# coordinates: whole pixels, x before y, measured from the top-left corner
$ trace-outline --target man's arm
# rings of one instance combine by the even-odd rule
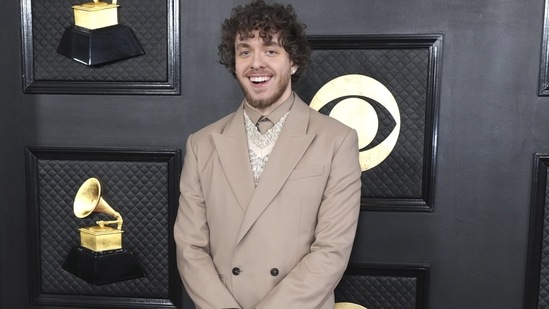
[[[179,207],[174,229],[174,234],[177,250],[177,264],[183,282],[188,293],[194,302],[197,308],[213,309],[222,308],[240,308],[240,306],[220,279],[210,255],[208,223],[206,217],[206,207],[202,193],[201,185],[198,173],[197,162],[191,134],[187,141],[184,165],[181,176]]]
[[[310,249],[311,251],[296,266],[256,307],[257,309],[304,308],[316,308],[322,305],[332,293],[343,274],[347,266],[355,236],[360,206],[361,171],[358,156],[358,139],[355,130],[350,130],[335,153],[333,159],[332,166],[318,214],[318,220],[315,232],[315,240]]]

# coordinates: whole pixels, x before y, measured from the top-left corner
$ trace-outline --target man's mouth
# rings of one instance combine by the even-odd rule
[[[249,79],[252,83],[256,84],[260,84],[268,81],[272,78],[268,76],[251,76],[253,77],[249,77]]]

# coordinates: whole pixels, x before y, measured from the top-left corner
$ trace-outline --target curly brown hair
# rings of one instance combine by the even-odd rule
[[[290,3],[286,6],[279,4],[268,5],[262,0],[255,0],[246,5],[240,5],[232,9],[232,15],[222,23],[221,42],[218,47],[219,62],[225,66],[229,72],[235,76],[235,45],[236,36],[252,38],[253,36],[252,32],[258,29],[260,37],[264,40],[268,42],[272,40],[273,35],[279,34],[280,43],[289,55],[292,62],[299,67],[292,77],[292,82],[297,81],[302,75],[310,61],[311,51],[304,31],[307,25],[298,22],[296,13]]]

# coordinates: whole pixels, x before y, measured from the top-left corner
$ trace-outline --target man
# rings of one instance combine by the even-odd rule
[[[222,27],[222,42],[219,47],[221,61],[237,79],[246,97],[237,111],[189,136],[180,186],[181,193],[174,233],[177,246],[177,263],[184,284],[197,308],[320,309],[334,309],[333,291],[347,266],[356,230],[361,187],[357,133],[334,119],[310,109],[292,90],[292,80],[301,74],[310,57],[303,25],[298,23],[292,7],[255,1],[244,6],[237,6]],[[260,128],[264,124],[271,124],[269,129]]]

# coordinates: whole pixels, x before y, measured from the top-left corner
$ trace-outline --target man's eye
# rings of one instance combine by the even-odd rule
[[[245,50],[244,51],[240,51],[239,54],[241,56],[246,56],[250,54],[250,52]]]
[[[267,53],[265,54],[270,55],[275,55],[278,53],[274,50],[269,50],[265,52]]]

